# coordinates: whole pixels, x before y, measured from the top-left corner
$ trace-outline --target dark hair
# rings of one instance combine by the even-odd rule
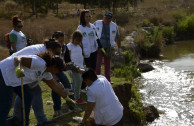
[[[73,43],[74,39],[79,38],[77,39],[82,39],[83,37],[83,36],[80,30],[76,30],[76,32],[75,30],[72,36],[72,41]]]
[[[82,12],[81,10],[80,19],[80,25],[84,26],[85,28],[86,24],[85,19],[85,15],[86,13],[90,13],[90,11],[88,10],[83,10]]]
[[[61,31],[57,31],[53,33],[52,37],[54,40],[54,38],[58,39],[60,37],[64,37],[65,34]]]
[[[20,20],[19,18],[16,14],[15,16],[13,16],[11,21],[13,26],[17,26],[19,22],[22,22],[21,18]]]
[[[90,68],[91,69],[89,69],[85,72],[82,74],[83,81],[87,79],[94,81],[97,80],[97,76],[94,70]]]
[[[44,42],[44,44],[46,47],[46,49],[50,49],[53,51],[51,52],[58,53],[56,51],[58,48],[62,48],[60,43],[59,42],[55,42],[57,41],[53,39],[48,39],[47,41],[47,38]],[[60,54],[56,54],[58,55]]]
[[[51,52],[45,51],[47,52],[43,52],[36,55],[40,57],[46,62],[46,67],[55,66],[56,66],[56,67],[59,71],[63,71],[65,67],[63,61],[59,56],[55,56],[50,53]]]

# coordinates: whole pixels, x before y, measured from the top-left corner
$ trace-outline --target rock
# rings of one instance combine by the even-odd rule
[[[154,70],[154,69],[151,65],[144,63],[139,63],[137,67],[137,69],[138,67],[140,71],[143,72],[148,72]]]
[[[146,106],[148,107],[143,107],[144,111],[146,111],[146,120],[147,122],[151,122],[155,120],[155,119],[159,117],[159,115],[157,109],[153,106]]]

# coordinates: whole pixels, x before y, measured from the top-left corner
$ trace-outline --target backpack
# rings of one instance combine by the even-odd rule
[[[6,47],[9,49],[11,49],[11,43],[9,37],[9,33],[6,33],[4,36],[4,40],[6,44]]]

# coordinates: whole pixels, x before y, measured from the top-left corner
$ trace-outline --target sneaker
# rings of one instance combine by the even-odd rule
[[[77,104],[85,104],[86,103],[83,99],[80,99],[76,100]]]
[[[82,111],[83,110],[79,107],[77,106],[72,110],[77,113],[78,113]]]
[[[83,93],[87,93],[87,89],[82,89],[81,92]]]
[[[53,116],[54,118],[57,117],[61,116],[62,114],[61,110],[56,110],[58,111],[54,111],[54,115]]]

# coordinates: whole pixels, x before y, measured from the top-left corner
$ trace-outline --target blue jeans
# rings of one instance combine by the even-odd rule
[[[72,85],[73,85],[74,96],[75,100],[81,99],[80,98],[80,93],[82,82],[82,78],[80,73],[78,73],[72,72],[72,77],[73,81]]]
[[[0,105],[0,126],[5,126],[6,119],[11,108],[13,96],[13,92],[14,92],[20,97],[22,97],[21,92],[21,86],[14,87],[8,86],[6,86],[3,78],[2,75],[1,70],[0,73],[0,102],[1,100]],[[30,93],[29,94],[29,89],[28,85],[25,85],[23,86],[24,90],[24,98],[25,110],[26,126],[30,125],[29,124],[29,117],[31,102],[31,98],[32,100]],[[22,124],[23,122],[23,117],[21,119],[21,125],[24,125]],[[20,110],[23,111],[23,109]],[[20,107],[22,107],[21,105]],[[23,113],[22,111],[21,113]],[[23,116],[23,114],[21,115]]]
[[[67,77],[64,72],[60,72],[56,74],[56,75],[59,80],[64,86],[66,88],[72,89],[71,88],[71,86]],[[56,93],[52,91],[52,98],[54,103],[53,107],[55,112],[56,111],[61,109],[61,96],[60,96]]]
[[[32,88],[31,87],[29,91],[32,97],[32,107],[34,111],[35,116],[37,120],[37,124],[41,124],[47,121],[46,115],[45,115],[43,107],[42,94],[42,93],[41,89],[39,85],[35,86],[37,87]],[[20,109],[21,103],[21,98],[18,96],[16,96],[14,107],[14,111],[13,116],[16,116],[19,120],[21,117]]]

